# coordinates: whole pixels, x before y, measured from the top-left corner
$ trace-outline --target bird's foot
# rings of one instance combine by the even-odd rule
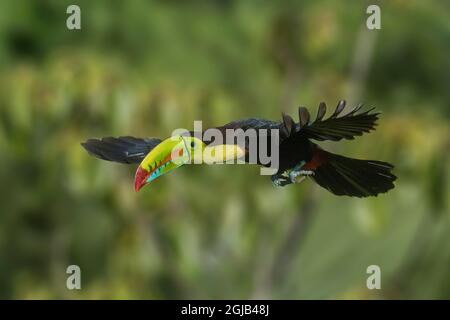
[[[289,178],[292,184],[293,183],[299,183],[303,181],[307,176],[311,176],[314,175],[314,171],[308,170],[297,170],[293,169],[289,174]],[[298,177],[301,177],[299,180]]]
[[[284,172],[281,174],[273,175],[271,178],[273,185],[281,187],[292,183],[289,177],[289,176],[288,172]]]
[[[294,183],[299,183],[303,181],[306,177],[314,175],[314,171],[308,170],[302,170],[302,166],[304,165],[304,161],[298,165],[293,168],[294,169],[284,171],[284,172],[271,176],[272,182],[275,186],[283,186]]]

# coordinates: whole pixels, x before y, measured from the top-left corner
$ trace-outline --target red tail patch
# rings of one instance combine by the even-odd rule
[[[313,152],[313,156],[311,160],[305,164],[302,168],[302,170],[314,170],[329,161],[329,153],[316,147],[314,151]]]

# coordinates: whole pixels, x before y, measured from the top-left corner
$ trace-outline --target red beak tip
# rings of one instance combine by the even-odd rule
[[[146,181],[150,174],[148,171],[139,166],[136,172],[135,177],[135,192],[139,192],[142,187],[146,184]]]

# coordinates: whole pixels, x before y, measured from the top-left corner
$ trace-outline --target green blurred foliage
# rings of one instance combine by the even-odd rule
[[[449,5],[443,1],[381,1],[382,30],[366,31],[366,2],[306,1],[116,1],[0,1],[0,298],[153,298],[283,298],[294,299],[327,298],[450,298],[450,217],[449,213],[450,105],[450,44]],[[88,156],[79,143],[90,137],[116,135],[169,136],[174,128],[191,128],[194,120],[203,120],[205,125],[219,125],[238,118],[254,116],[278,119],[282,110],[295,114],[298,105],[309,105],[313,113],[320,100],[332,105],[342,98],[375,106],[384,113],[377,131],[356,140],[339,144],[325,143],[327,149],[359,157],[381,159],[396,164],[397,187],[388,194],[369,199],[353,199],[334,196],[310,182],[278,189],[253,166],[189,166],[163,177],[137,195],[132,188],[134,168],[100,161]],[[66,266],[77,263],[82,269],[82,291],[66,290]],[[66,30],[67,5],[79,3],[82,13],[82,31]],[[366,289],[366,268],[373,263],[382,268],[382,291]]]

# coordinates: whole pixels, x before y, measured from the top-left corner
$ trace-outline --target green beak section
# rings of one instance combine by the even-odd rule
[[[152,150],[148,154],[140,164],[136,172],[135,179],[135,190],[138,191],[147,184],[161,176],[189,162],[190,160],[190,153],[183,136],[169,138],[163,141]]]

